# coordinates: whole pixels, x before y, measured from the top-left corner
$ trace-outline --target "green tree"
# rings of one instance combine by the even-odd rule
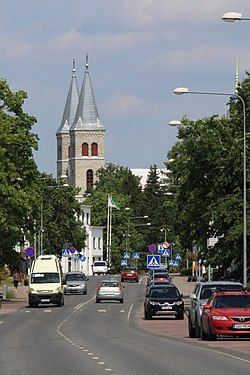
[[[0,249],[0,264],[4,264],[6,260],[10,259],[14,244],[22,237],[24,232],[30,229],[30,223],[29,219],[32,215],[34,202],[37,200],[37,192],[34,188],[38,174],[37,167],[33,157],[33,151],[38,149],[38,137],[30,131],[36,122],[35,117],[31,116],[24,112],[22,107],[27,96],[25,92],[21,91],[13,93],[5,80],[0,79],[0,156],[1,160],[0,167],[0,198],[1,202],[0,213],[0,236],[1,240]]]
[[[171,161],[167,165],[172,171],[174,179],[174,184],[179,186],[174,202],[174,220],[176,229],[179,233],[181,242],[184,248],[191,249],[194,242],[200,250],[200,255],[207,259],[214,266],[220,266],[223,271],[234,268],[239,279],[242,268],[243,230],[243,119],[242,105],[238,100],[230,99],[229,104],[229,117],[223,116],[214,116],[195,121],[184,118],[178,132],[179,141],[173,147],[168,156]],[[247,125],[249,121],[250,84],[248,76],[239,89],[239,95],[243,97],[247,106]],[[219,241],[213,248],[207,249],[206,242],[209,237],[218,237]]]

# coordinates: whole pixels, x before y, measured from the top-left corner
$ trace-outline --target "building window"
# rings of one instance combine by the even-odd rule
[[[98,241],[98,249],[101,249],[101,238],[99,236]]]
[[[89,170],[91,169],[87,170],[86,176],[87,184],[87,190],[92,189],[93,187],[93,170]]]
[[[90,225],[88,224],[90,224],[89,221],[89,213],[86,213],[86,224]]]
[[[93,241],[93,249],[96,249],[96,238],[94,236]]]
[[[89,153],[88,148],[88,143],[83,143],[82,146],[82,156],[88,156]]]
[[[92,143],[91,146],[91,156],[98,156],[98,147],[97,143]]]
[[[71,148],[69,144],[68,149],[68,158],[72,157],[71,156]]]

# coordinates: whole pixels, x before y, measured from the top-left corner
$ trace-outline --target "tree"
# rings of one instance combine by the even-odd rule
[[[183,247],[190,249],[195,241],[203,257],[214,266],[220,265],[224,272],[234,265],[239,279],[242,268],[243,228],[243,145],[242,104],[237,100],[229,99],[229,110],[230,116],[214,116],[195,121],[184,118],[178,132],[179,140],[168,154],[168,158],[173,160],[166,164],[173,174],[174,184],[179,186],[174,202],[175,222]],[[243,97],[249,109],[250,95],[250,81],[248,77],[239,88],[239,95]],[[206,242],[209,237],[218,237],[219,241],[213,248],[207,249]],[[247,108],[247,124],[249,121],[249,112]]]
[[[25,92],[21,91],[13,93],[5,80],[0,79],[0,156],[1,160],[0,167],[0,198],[1,202],[0,213],[0,235],[1,239],[0,250],[0,263],[4,264],[13,250],[13,245],[21,238],[23,238],[23,233],[29,229],[30,222],[28,218],[32,216],[33,206],[37,199],[37,193],[34,188],[38,174],[37,167],[33,157],[33,151],[38,149],[38,137],[30,131],[36,122],[35,117],[29,115],[23,111],[22,107],[27,96]]]

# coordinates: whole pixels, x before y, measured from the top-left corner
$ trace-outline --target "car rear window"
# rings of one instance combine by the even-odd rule
[[[250,308],[250,295],[234,295],[236,296],[231,295],[229,296],[218,296],[215,300],[215,302],[214,307],[219,308]]]
[[[95,261],[94,264],[94,266],[106,266],[107,265],[105,261]]]
[[[162,287],[160,288],[152,288],[150,291],[150,297],[157,298],[175,298],[180,297],[180,295],[177,289],[172,287],[171,288],[165,287],[167,288]]]
[[[223,284],[220,284],[211,286],[207,285],[204,285],[202,289],[200,298],[203,299],[209,299],[214,292],[219,289],[228,290],[238,290],[238,291],[242,290],[243,286],[239,285],[233,285],[227,284],[221,285]]]
[[[125,268],[124,272],[133,272],[138,270],[135,268]]]
[[[101,283],[101,287],[118,287],[119,285],[118,283],[114,281],[115,282],[109,281],[105,282],[107,281]]]

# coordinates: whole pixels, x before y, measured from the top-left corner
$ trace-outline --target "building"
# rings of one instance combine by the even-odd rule
[[[159,181],[161,186],[163,187],[167,187],[171,184],[172,180],[172,175],[171,171],[165,168],[161,169],[157,169],[157,173],[159,177]],[[145,187],[150,169],[131,169],[132,174],[136,176],[140,177],[140,181],[143,189]]]
[[[66,176],[70,185],[81,189],[77,197],[78,201],[82,203],[81,208],[81,218],[83,231],[86,231],[86,243],[84,249],[77,249],[79,253],[71,255],[66,253],[62,258],[62,264],[64,272],[73,271],[82,271],[88,275],[92,275],[92,265],[95,260],[103,260],[103,227],[96,227],[91,225],[91,206],[84,204],[84,200],[87,193],[93,186],[97,179],[96,173],[98,169],[104,167],[105,161],[105,130],[103,125],[100,120],[95,100],[89,72],[88,56],[86,55],[85,71],[82,86],[79,94],[76,76],[75,62],[73,59],[73,66],[71,80],[65,105],[61,123],[56,133],[57,143],[57,179]]]

